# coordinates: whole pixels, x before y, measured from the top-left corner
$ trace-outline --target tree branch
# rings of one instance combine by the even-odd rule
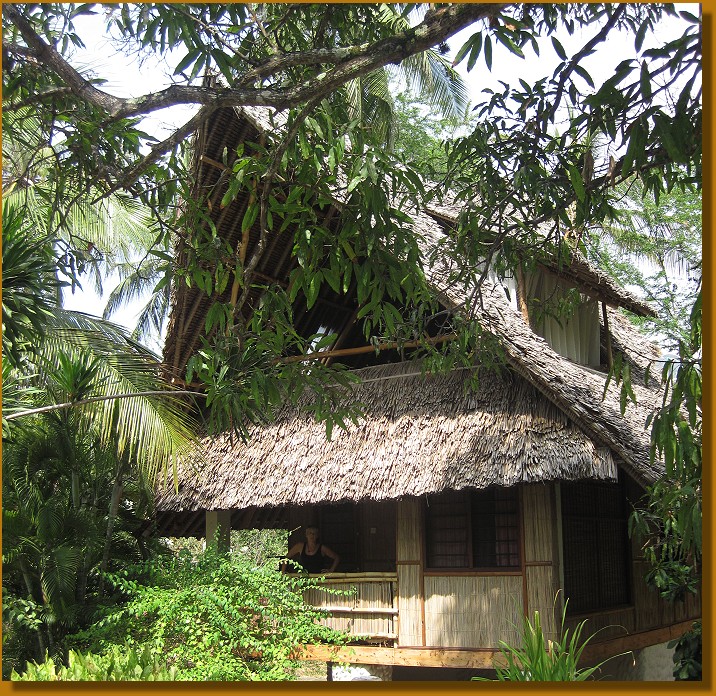
[[[266,78],[299,64],[333,63],[335,67],[305,83],[284,88],[216,88],[187,85],[173,85],[164,90],[135,98],[119,98],[96,88],[70,65],[55,48],[39,36],[32,25],[14,5],[4,5],[6,16],[17,26],[32,55],[58,76],[76,96],[107,113],[111,120],[149,114],[160,109],[179,104],[199,104],[216,108],[240,106],[268,106],[280,110],[301,104],[310,99],[328,94],[347,82],[391,63],[396,63],[411,55],[421,52],[441,42],[479,19],[494,16],[505,8],[507,4],[475,3],[448,5],[428,13],[424,21],[418,26],[373,43],[341,48],[325,52],[312,51],[271,58],[264,64],[237,79],[237,84],[244,84],[246,79]]]
[[[123,174],[108,192],[103,193],[102,198],[112,194],[123,188],[129,188],[144,171],[158,160],[163,155],[182,142],[199,128],[202,124],[217,108],[210,106],[204,106],[193,117],[164,140],[154,146],[148,154]]]
[[[19,11],[15,5],[8,4],[3,6],[3,11],[19,30],[32,56],[54,72],[61,78],[74,94],[95,106],[109,113],[119,109],[126,100],[115,97],[96,88],[69,64],[53,46],[42,39],[36,32],[30,21]]]
[[[567,79],[571,74],[582,59],[589,55],[598,44],[604,41],[619,19],[626,9],[627,5],[617,5],[613,13],[600,31],[579,50],[571,59],[568,65],[561,75],[551,109],[546,113],[546,117],[554,118],[561,101],[562,96]]]
[[[67,87],[62,87],[37,93],[27,98],[17,102],[3,106],[3,112],[16,112],[26,107],[59,97],[64,97],[73,94],[72,88]]]

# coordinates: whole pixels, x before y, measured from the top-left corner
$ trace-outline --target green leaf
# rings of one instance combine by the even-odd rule
[[[678,11],[681,18],[692,24],[700,24],[701,20],[697,16],[690,12],[686,11]]]
[[[249,206],[248,206],[242,220],[242,234],[249,230],[254,223],[258,215],[260,205],[256,202]]]
[[[307,308],[310,309],[315,303],[319,294],[323,276],[321,271],[317,270],[310,279],[308,287],[306,290],[306,294]]]
[[[339,295],[341,290],[340,278],[340,274],[337,268],[324,268],[323,273],[324,277],[333,291]]]
[[[640,26],[635,38],[635,49],[638,53],[641,50],[642,46],[648,30],[649,30],[651,25],[648,20],[644,20]]]
[[[464,58],[473,47],[473,44],[477,36],[480,36],[480,42],[481,40],[481,34],[474,34],[465,42],[459,50],[454,59],[452,65],[457,66]]]
[[[520,57],[524,58],[524,54],[520,48],[513,42],[509,36],[502,31],[497,31],[496,36],[497,40],[505,46],[512,53]]]
[[[362,176],[358,176],[354,177],[348,185],[346,192],[349,194],[350,193],[364,180]]]
[[[594,88],[595,85],[591,76],[582,66],[577,64],[574,68],[575,73],[579,75],[588,83],[590,87]]]
[[[573,165],[569,165],[568,171],[573,188],[577,197],[580,202],[584,201],[586,193],[584,184],[580,171]]]
[[[474,66],[480,54],[482,47],[482,35],[483,34],[479,33],[474,36],[474,40],[468,61],[467,66],[467,71],[470,72]]]
[[[563,61],[567,59],[567,54],[559,40],[553,36],[551,39],[554,48],[556,52],[559,57]]]
[[[650,101],[652,96],[651,81],[648,66],[646,61],[642,61],[640,76],[640,86],[643,97],[645,101]]]
[[[331,334],[322,335],[320,339],[313,345],[313,350],[318,351],[325,347],[331,345],[335,341],[337,337],[337,333],[329,333]]]
[[[489,35],[486,35],[484,41],[484,50],[485,62],[487,67],[489,71],[491,71],[492,63],[492,43],[491,39]]]
[[[644,146],[648,137],[641,118],[632,124],[630,132],[630,137],[622,167],[622,175],[626,177],[631,174],[635,163],[644,158]]]

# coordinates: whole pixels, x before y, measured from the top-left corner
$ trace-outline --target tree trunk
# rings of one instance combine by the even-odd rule
[[[124,467],[123,462],[119,462],[118,468],[112,491],[105,542],[102,559],[100,566],[100,580],[98,593],[101,598],[104,592],[104,574],[107,570],[111,548],[112,537],[114,524],[117,516],[123,490],[123,479]]]
[[[32,583],[30,575],[24,560],[25,559],[21,558],[19,564],[28,595],[28,599],[34,602]],[[38,662],[43,661],[47,649],[42,632],[41,626],[37,631],[37,639],[40,652]]]

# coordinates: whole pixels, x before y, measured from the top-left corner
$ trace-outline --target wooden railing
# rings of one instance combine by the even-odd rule
[[[335,573],[327,574],[320,587],[307,590],[304,596],[307,603],[325,610],[327,615],[322,622],[330,627],[347,632],[357,639],[393,645],[397,640],[397,575],[392,573],[366,572],[364,573]]]

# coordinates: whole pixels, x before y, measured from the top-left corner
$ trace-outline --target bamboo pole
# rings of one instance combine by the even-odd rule
[[[444,335],[426,339],[422,341],[415,340],[402,343],[394,342],[382,343],[375,346],[369,345],[350,348],[315,352],[303,355],[291,356],[277,360],[276,363],[283,363],[285,364],[326,358],[328,357],[349,356],[368,353],[375,351],[391,350],[403,348],[415,348],[425,344],[432,345],[436,345],[453,340],[457,337],[455,333]]]

